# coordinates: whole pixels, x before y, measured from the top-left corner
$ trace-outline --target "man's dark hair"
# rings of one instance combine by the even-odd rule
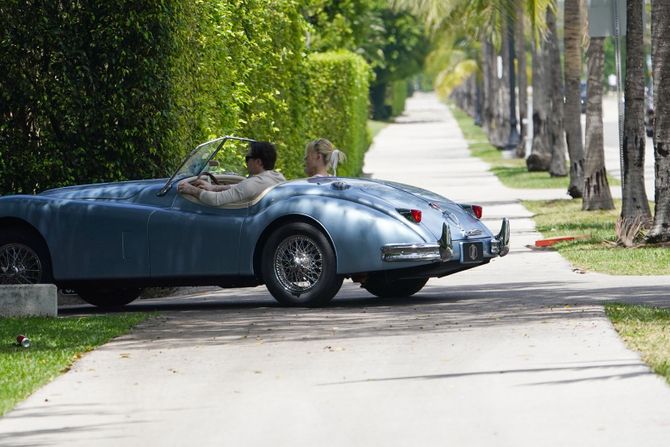
[[[257,141],[250,143],[250,155],[254,158],[260,159],[263,165],[264,169],[269,170],[274,169],[277,157],[275,146],[271,142]]]

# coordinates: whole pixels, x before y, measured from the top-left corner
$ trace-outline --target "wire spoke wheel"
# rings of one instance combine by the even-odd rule
[[[274,261],[274,270],[277,278],[281,286],[292,294],[296,294],[304,293],[310,290],[317,284],[323,273],[323,254],[316,242],[306,235],[295,235],[285,239],[280,243],[275,252]]]
[[[43,279],[43,266],[39,256],[31,247],[20,243],[9,243],[0,247],[0,284],[6,285],[17,284],[37,284]]]
[[[336,295],[342,284],[343,276],[337,274],[337,260],[334,250],[326,236],[314,226],[304,222],[291,222],[273,231],[263,248],[261,270],[262,278],[273,297],[283,305],[315,307],[325,305]]]

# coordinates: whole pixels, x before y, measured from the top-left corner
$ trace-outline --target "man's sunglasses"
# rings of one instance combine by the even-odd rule
[[[248,163],[250,159],[256,159],[259,157],[248,155],[245,156],[245,161]]]

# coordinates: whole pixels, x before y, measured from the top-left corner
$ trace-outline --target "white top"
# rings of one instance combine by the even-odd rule
[[[200,191],[199,200],[203,203],[210,206],[220,206],[233,203],[251,201],[262,192],[269,187],[287,181],[282,174],[272,170],[267,170],[259,174],[249,177],[225,191]]]

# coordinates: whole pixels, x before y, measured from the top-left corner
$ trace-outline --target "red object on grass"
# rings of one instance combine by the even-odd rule
[[[551,246],[559,242],[573,240],[576,238],[573,236],[558,236],[560,237],[546,238],[548,239],[536,240],[535,242],[535,246],[538,247],[544,247]]]

